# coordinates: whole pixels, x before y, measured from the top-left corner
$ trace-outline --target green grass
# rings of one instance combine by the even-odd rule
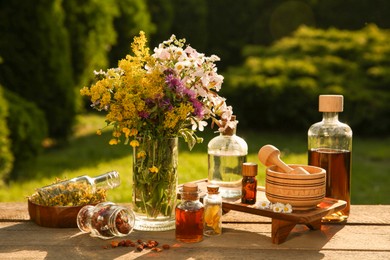
[[[110,132],[103,132],[102,136],[96,136],[95,131],[104,125],[104,119],[100,116],[92,114],[79,117],[74,136],[66,146],[47,149],[35,162],[25,165],[18,170],[18,179],[10,182],[8,186],[0,187],[0,201],[25,201],[27,196],[31,195],[36,188],[52,183],[57,178],[69,178],[84,175],[95,176],[111,170],[120,171],[122,182],[121,186],[109,192],[108,199],[117,202],[131,202],[132,170],[132,147],[123,145],[111,146],[107,144],[110,137]],[[379,139],[370,138],[365,139],[354,136],[353,144],[352,171],[352,204],[390,204],[390,137]],[[306,133],[297,134],[252,132],[242,132],[238,127],[238,134],[247,141],[249,148],[248,161],[259,163],[259,174],[257,178],[260,185],[264,185],[265,167],[257,160],[257,152],[264,144],[273,144],[282,151],[282,159],[288,163],[307,164],[307,146]],[[205,138],[203,144],[197,144],[193,150],[189,151],[185,143],[181,139],[179,151],[179,184],[207,177],[207,143],[215,134],[210,130],[201,135]]]

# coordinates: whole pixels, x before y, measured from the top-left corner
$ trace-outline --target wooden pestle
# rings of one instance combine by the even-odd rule
[[[258,154],[258,158],[265,166],[269,167],[267,166],[275,165],[279,167],[283,172],[293,174],[310,174],[304,168],[300,167],[292,168],[283,162],[280,158],[280,152],[275,146],[271,145],[265,145],[259,150]]]

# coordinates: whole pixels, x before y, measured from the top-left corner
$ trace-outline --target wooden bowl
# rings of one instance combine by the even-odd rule
[[[294,210],[306,210],[315,208],[325,197],[326,187],[326,171],[323,169],[318,167],[305,165],[298,165],[290,164],[289,166],[293,168],[301,167],[310,173],[309,175],[299,174],[290,174],[281,172],[279,168],[274,165],[267,168],[266,171],[265,192],[268,200],[273,203],[279,202],[285,204],[290,203]]]
[[[80,209],[86,205],[80,206],[44,206],[33,203],[29,198],[28,200],[28,210],[30,217],[37,225],[45,227],[60,228],[77,228],[77,215]]]

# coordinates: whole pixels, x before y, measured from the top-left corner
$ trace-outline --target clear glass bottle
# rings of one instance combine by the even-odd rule
[[[130,234],[133,229],[135,221],[135,216],[133,212],[129,209],[125,207],[117,205],[111,202],[103,202],[94,206],[88,205],[83,207],[79,212],[77,216],[77,224],[80,230],[84,233],[89,233],[93,237],[98,237],[104,239],[109,239],[115,237],[121,237]]]
[[[215,185],[208,185],[207,188],[208,194],[204,197],[203,201],[204,207],[204,235],[209,236],[216,236],[222,234],[222,198],[219,194],[219,187]]]
[[[308,164],[320,167],[326,170],[326,197],[343,200],[347,202],[347,206],[343,210],[327,216],[322,219],[323,222],[345,222],[349,216],[350,210],[351,167],[352,159],[351,160],[352,146],[352,130],[348,125],[339,121],[338,117],[338,113],[343,111],[343,95],[319,95],[319,111],[324,113],[322,121],[314,124],[308,129]]]
[[[107,173],[100,175],[96,177],[82,176],[74,178],[64,181],[53,184],[37,189],[37,194],[45,201],[51,201],[55,200],[59,196],[69,196],[74,195],[71,193],[80,193],[81,190],[85,194],[93,194],[99,189],[103,189],[105,190],[114,188],[120,185],[120,177],[118,171],[112,171]]]
[[[236,135],[236,127],[233,128],[227,127],[225,131],[218,136],[212,139],[208,144],[208,179],[209,183],[220,187],[220,193],[223,198],[241,198],[242,164],[247,161],[248,146],[244,139]],[[236,121],[236,117],[232,115],[232,121]]]
[[[199,197],[200,192],[196,183],[186,183],[180,191],[181,198],[181,202],[177,205],[175,210],[176,226],[175,232],[176,240],[187,243],[199,242],[203,240],[204,218],[204,205],[200,202]]]
[[[256,202],[257,188],[257,181],[256,177],[258,170],[258,165],[255,163],[253,163],[248,162],[243,164],[242,169],[242,173],[243,177],[242,182],[242,197],[241,202],[245,204],[255,204]]]

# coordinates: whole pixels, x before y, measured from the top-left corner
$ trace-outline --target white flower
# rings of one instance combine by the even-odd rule
[[[283,213],[291,213],[292,211],[292,206],[289,204],[285,204],[283,207]]]
[[[98,71],[94,70],[94,75],[97,76],[95,75],[100,75],[107,76],[107,73],[101,69],[99,70],[101,71]]]
[[[204,130],[204,126],[207,126],[208,123],[205,121],[197,121],[192,118],[191,117],[192,129],[192,130],[196,130],[198,128],[199,131],[203,131]]]
[[[259,201],[261,202],[257,203],[257,207],[261,209],[268,209],[270,206],[270,202],[268,201]]]
[[[184,68],[189,67],[190,67],[191,63],[190,65],[190,62],[186,61],[179,61],[181,62],[177,62],[175,65],[175,69],[179,72],[183,70]]]
[[[170,54],[168,50],[164,48],[155,48],[154,50],[154,54],[152,56],[159,59],[166,60],[170,59]]]
[[[278,202],[272,205],[272,210],[275,212],[279,213],[283,212],[284,204]]]

